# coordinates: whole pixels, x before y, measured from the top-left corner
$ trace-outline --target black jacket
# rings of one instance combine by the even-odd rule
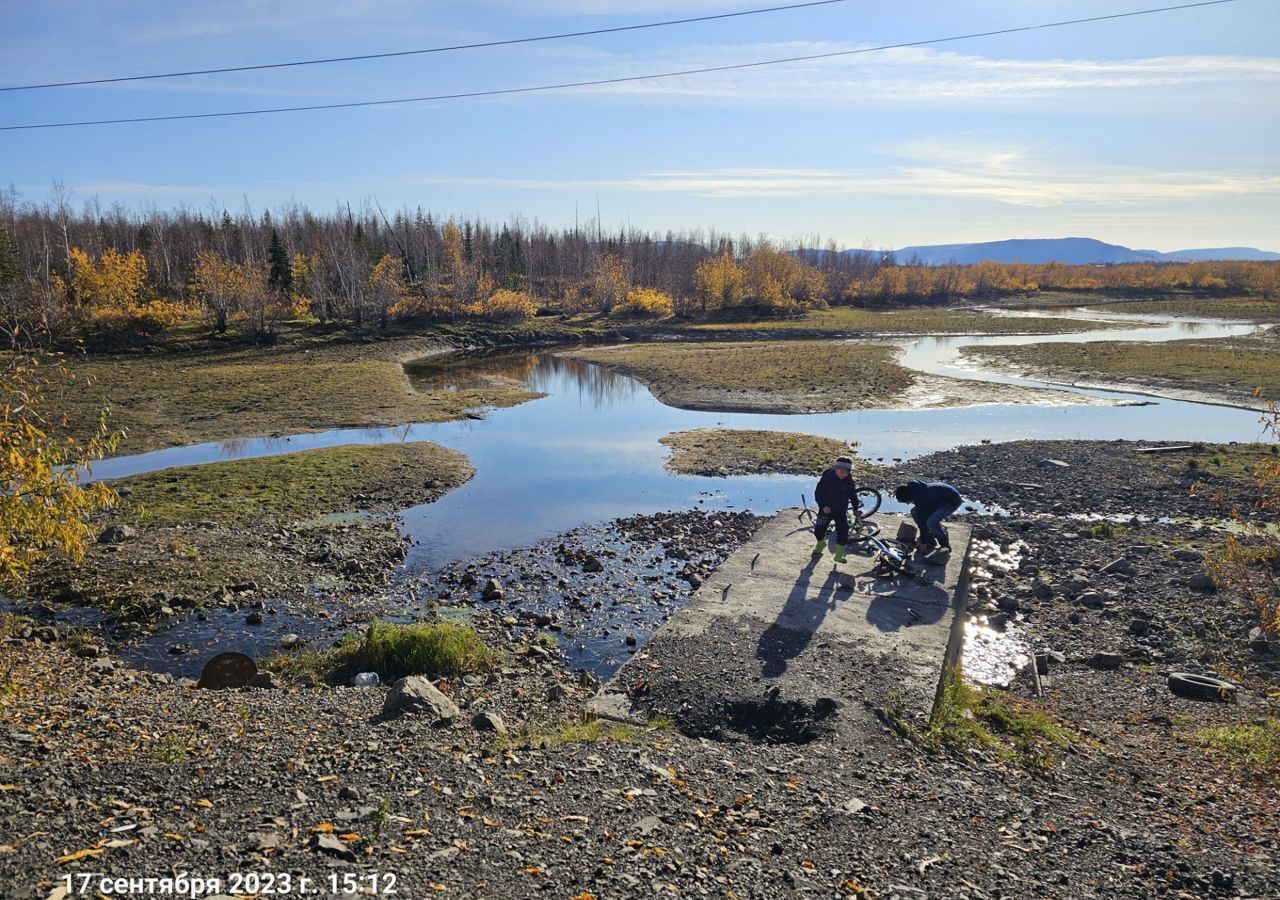
[[[957,489],[948,484],[939,482],[931,483],[914,480],[907,483],[912,503],[918,512],[927,517],[939,509],[946,507],[959,507],[963,501],[962,496]]]
[[[819,479],[815,492],[815,499],[820,509],[828,506],[834,513],[838,514],[846,510],[855,497],[855,485],[852,474],[844,478],[837,476],[834,468],[828,468]]]

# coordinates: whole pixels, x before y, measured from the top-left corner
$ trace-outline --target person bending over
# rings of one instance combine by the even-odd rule
[[[827,544],[826,535],[830,523],[834,522],[836,526],[836,545],[833,558],[838,564],[846,560],[846,545],[849,535],[848,509],[851,502],[856,502],[856,488],[852,474],[852,459],[841,456],[821,475],[815,490],[815,500],[818,506],[818,514],[815,520],[814,533],[818,540],[812,556],[821,556]]]
[[[956,488],[946,483],[914,480],[895,488],[895,497],[899,502],[912,504],[911,515],[918,528],[917,551],[927,553],[937,549],[950,552],[950,541],[942,520],[952,515],[960,508],[963,498]]]

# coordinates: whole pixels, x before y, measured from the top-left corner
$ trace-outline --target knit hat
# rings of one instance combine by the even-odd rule
[[[837,458],[833,464],[832,468],[843,468],[851,471],[853,467],[852,460],[848,457],[842,456]]]

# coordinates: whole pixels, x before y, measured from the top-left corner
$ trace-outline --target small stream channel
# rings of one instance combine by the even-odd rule
[[[405,564],[408,573],[424,573],[490,550],[529,546],[565,531],[629,515],[673,509],[748,509],[764,515],[795,504],[811,492],[813,477],[773,475],[719,478],[673,475],[663,468],[668,450],[657,442],[669,432],[710,427],[765,429],[820,434],[858,442],[861,454],[873,460],[904,459],[965,444],[1030,439],[1105,439],[1249,442],[1262,436],[1255,411],[1107,391],[1066,388],[1061,390],[1109,401],[1106,405],[990,403],[956,408],[881,410],[792,415],[702,412],[678,409],[659,403],[640,381],[542,350],[427,359],[406,367],[415,386],[448,390],[491,375],[517,378],[545,396],[511,408],[487,410],[482,419],[381,428],[345,429],[278,437],[239,438],[108,459],[94,465],[93,478],[110,479],[162,469],[348,444],[431,441],[467,454],[477,473],[470,482],[437,501],[403,511],[402,530],[415,540]],[[1072,334],[926,337],[901,340],[904,366],[928,374],[1031,387],[1050,387],[1040,381],[960,367],[960,349],[965,346],[1113,340],[1161,341],[1246,335],[1259,329],[1250,323],[1069,312],[1056,315],[1099,321],[1101,328]],[[243,646],[243,616],[223,619],[219,610],[198,628],[198,641],[209,650]],[[281,622],[269,631],[314,632],[319,622]],[[159,663],[155,647],[135,650],[141,660]],[[902,509],[889,497],[885,511]],[[174,641],[173,632],[156,640]]]

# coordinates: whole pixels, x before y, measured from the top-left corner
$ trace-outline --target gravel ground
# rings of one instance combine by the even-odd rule
[[[1250,772],[1196,740],[1199,729],[1276,715],[1277,659],[1247,647],[1249,612],[1228,597],[1190,587],[1217,536],[1168,522],[1096,538],[1067,514],[1082,509],[1146,515],[1198,514],[1198,505],[1181,506],[1179,478],[1156,465],[1145,475],[1111,444],[1027,444],[972,448],[912,461],[909,473],[952,478],[974,499],[1003,504],[1011,515],[972,520],[984,542],[1026,545],[1018,567],[992,575],[971,598],[975,611],[999,610],[1029,642],[1061,653],[1038,702],[1025,679],[1014,680],[1010,694],[1041,705],[1077,737],[1044,771],[1028,772],[990,750],[952,756],[886,728],[875,711],[886,703],[877,682],[851,686],[830,731],[806,745],[691,736],[669,727],[635,731],[585,726],[580,713],[592,680],[572,673],[507,610],[479,608],[471,619],[504,659],[494,674],[443,686],[462,711],[449,726],[426,714],[381,718],[387,688],[286,687],[212,692],[17,636],[0,647],[4,718],[0,733],[0,897],[46,898],[66,874],[227,877],[230,872],[289,873],[327,896],[330,875],[394,873],[401,897],[652,897],[671,893],[747,897],[1280,897],[1280,826],[1275,775]],[[1231,672],[1243,687],[1234,705],[1174,698],[1164,686],[1170,668]],[[623,526],[632,538],[690,554],[716,540],[668,537],[674,527],[697,531],[695,520],[639,518]],[[1015,496],[1001,481],[1023,471],[1042,488]],[[1107,672],[1090,663],[1099,651],[1126,654],[1121,669]],[[504,740],[472,719],[493,712],[510,733]],[[705,678],[726,677],[704,657],[689,662]],[[1120,557],[1128,574],[1100,570]],[[568,540],[565,556],[586,566]]]

